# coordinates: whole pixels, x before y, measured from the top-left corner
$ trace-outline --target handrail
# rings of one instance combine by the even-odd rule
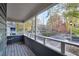
[[[63,55],[67,55],[65,53],[65,44],[73,45],[74,46],[79,47],[79,43],[73,41],[69,41],[64,39],[65,40],[61,39],[60,41],[60,39],[48,37],[40,35],[36,35],[32,33],[28,33],[31,35],[29,36],[34,35],[36,37],[44,38],[43,44],[45,45],[46,43],[44,42],[48,39],[58,42],[62,43],[61,44],[61,52]],[[71,52],[70,54],[72,55]]]
[[[62,38],[60,41],[60,39],[48,37],[40,35],[36,35],[31,33],[29,34],[34,35],[37,37],[40,37],[45,39],[49,39],[54,41],[61,42],[71,45],[78,46],[79,48],[79,43],[71,41],[63,40]]]
[[[49,39],[54,41],[61,42],[71,45],[78,46],[79,48],[79,43],[71,41],[63,40],[62,38],[62,40],[54,38],[43,36],[39,35],[35,35],[42,38]]]

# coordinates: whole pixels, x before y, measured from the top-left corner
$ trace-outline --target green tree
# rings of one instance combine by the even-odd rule
[[[67,26],[73,27],[69,30],[73,32],[72,33],[76,34],[74,35],[79,35],[79,29],[78,31],[79,27],[77,28],[75,28],[75,25],[77,21],[79,21],[78,17],[79,19],[79,15],[78,4],[72,3],[70,4],[66,4],[66,13],[65,11],[64,15],[66,19],[67,22],[68,20],[69,24]],[[79,25],[79,24],[78,23],[78,25]]]

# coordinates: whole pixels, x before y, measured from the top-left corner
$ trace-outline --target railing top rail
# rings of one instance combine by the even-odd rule
[[[48,37],[39,35],[35,35],[42,38],[48,39],[59,42],[65,43],[71,45],[78,46],[79,48],[79,43],[72,41],[65,40],[64,38],[60,40],[60,39]]]
[[[64,38],[60,40],[60,39],[48,37],[45,36],[32,34],[33,35],[38,36],[36,37],[40,37],[45,39],[49,39],[55,41],[67,44],[79,47],[79,43],[77,42],[65,40]]]

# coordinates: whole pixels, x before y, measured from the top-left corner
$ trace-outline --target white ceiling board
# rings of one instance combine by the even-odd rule
[[[7,19],[13,21],[23,21],[35,15],[36,14],[50,5],[52,4],[50,3],[8,3],[7,6]]]

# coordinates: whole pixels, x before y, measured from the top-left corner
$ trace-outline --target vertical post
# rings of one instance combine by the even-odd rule
[[[33,31],[34,27],[33,26],[34,26],[33,21],[33,17],[32,19],[32,27],[31,25],[32,29],[31,34],[31,38],[33,38]]]
[[[44,38],[44,45],[46,45],[46,42],[47,38]]]
[[[24,36],[25,32],[25,24],[26,23],[22,22],[23,26],[23,33],[22,33]]]
[[[7,22],[6,24],[7,20],[7,4],[5,4],[5,12],[6,10],[5,15],[6,13],[5,18],[5,24],[6,22],[5,27],[5,36],[7,35]],[[7,37],[5,37],[5,51],[4,54],[6,57],[6,53],[7,43]]]
[[[72,42],[72,26],[70,26],[71,27],[70,30],[71,40]]]
[[[44,39],[44,46],[45,44],[45,37]]]
[[[65,43],[63,42],[61,42],[61,52],[64,56],[65,52]]]
[[[72,21],[70,21],[70,30],[71,42],[72,40]]]
[[[36,39],[36,15],[35,17],[35,41]]]

